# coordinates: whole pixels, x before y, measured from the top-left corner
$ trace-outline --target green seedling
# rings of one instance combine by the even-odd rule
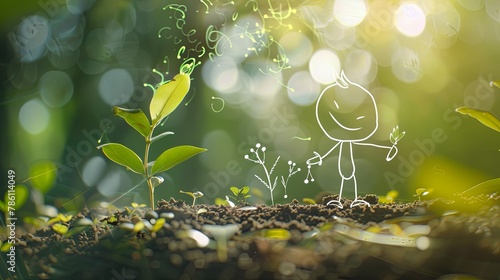
[[[248,186],[243,187],[240,189],[234,186],[233,185],[230,189],[234,196],[229,196],[229,198],[232,198],[235,202],[236,200],[236,204],[243,205],[247,204],[246,203],[246,200],[252,196],[249,194],[250,190],[250,187]]]
[[[379,203],[387,204],[391,204],[394,203],[396,198],[398,197],[399,193],[397,190],[389,190],[385,196],[379,196]]]
[[[198,191],[193,193],[191,192],[185,192],[181,190],[180,189],[180,193],[189,195],[190,196],[193,198],[193,202],[192,206],[195,206],[196,199],[199,198],[203,197],[204,194],[202,192]]]
[[[138,210],[144,207],[146,207],[146,204],[139,204],[135,202],[132,202],[131,204],[132,208],[133,209],[131,209],[126,206],[124,207],[127,212],[127,213],[129,216],[133,216]]]
[[[144,138],[145,144],[145,151],[142,159],[133,151],[129,148],[119,143],[109,143],[98,146],[109,159],[135,173],[142,175],[147,182],[150,196],[150,205],[153,210],[155,205],[154,192],[154,188],[163,182],[163,178],[159,174],[200,153],[206,151],[206,149],[193,146],[184,145],[171,148],[160,154],[155,160],[150,162],[150,157],[149,153],[152,144],[162,138],[173,133],[169,131],[155,135],[154,131],[178,106],[182,101],[188,92],[190,87],[190,74],[195,66],[194,62],[182,64],[180,73],[170,81],[160,83],[155,87],[150,86],[155,90],[149,107],[150,113],[150,118],[149,120],[141,109],[128,109],[115,106],[112,112],[123,119]]]
[[[61,213],[60,212],[57,216],[51,219],[47,222],[52,228],[55,232],[63,236],[64,236],[68,233],[69,227],[67,226],[68,222],[72,219],[73,215],[65,215]]]

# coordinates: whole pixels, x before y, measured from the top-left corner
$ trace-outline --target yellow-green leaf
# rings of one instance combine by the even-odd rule
[[[159,218],[153,226],[151,231],[153,232],[157,232],[158,231],[162,228],[166,221],[164,218]]]
[[[205,151],[207,149],[191,146],[186,145],[182,146],[179,146],[169,149],[161,154],[156,160],[153,165],[152,170],[152,175],[165,171],[190,158],[193,156]]]
[[[262,230],[261,235],[263,237],[271,239],[280,240],[287,240],[291,237],[291,233],[288,230],[279,228],[276,228],[272,229],[266,229]]]
[[[190,87],[190,76],[185,73],[181,73],[176,75],[172,80],[160,86],[155,92],[150,104],[150,113],[153,125],[154,126],[161,122],[161,120],[167,116],[176,109],[183,99],[188,92]]]
[[[481,122],[481,123],[494,130],[500,132],[500,120],[491,113],[486,111],[478,110],[466,107],[461,107],[456,109],[456,112],[460,112],[459,113],[468,115],[476,119]]]
[[[140,221],[138,222],[134,225],[133,230],[134,232],[138,232],[142,230],[145,226],[144,222]]]
[[[233,193],[236,197],[238,195],[240,190],[236,187],[235,186],[231,186],[233,187],[230,187],[230,189]]]
[[[53,162],[49,161],[41,161],[31,166],[30,171],[30,175],[29,180],[33,187],[39,190],[44,194],[48,192],[52,187],[55,182],[57,174],[57,166]]]
[[[4,199],[5,203],[7,203],[11,201],[11,197],[15,203],[14,207],[13,205],[12,207],[17,210],[21,208],[24,204],[26,201],[29,195],[28,188],[24,185],[16,185],[15,188],[15,193],[11,193],[7,192],[6,191]],[[5,206],[4,210],[7,210],[7,205],[3,205]]]
[[[52,229],[57,233],[61,235],[65,235],[68,231],[68,227],[64,225],[60,224],[54,224],[53,226],[52,224]]]
[[[151,126],[146,116],[141,109],[128,109],[122,108],[115,106],[113,109],[113,113],[118,116],[122,117],[127,123],[145,137],[149,135],[151,131]]]
[[[144,169],[142,161],[137,154],[128,148],[123,145],[116,143],[108,143],[97,147],[103,150],[103,152],[108,158],[116,163],[124,166],[136,173],[144,175]]]

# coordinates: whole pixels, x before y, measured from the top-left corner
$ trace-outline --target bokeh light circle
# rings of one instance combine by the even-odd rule
[[[218,92],[223,93],[231,93],[239,89],[240,75],[239,70],[236,64],[233,60],[229,59],[221,59],[216,59],[216,62],[212,61],[207,61],[203,66],[202,73],[202,77],[206,85]]]
[[[411,37],[416,37],[420,35],[424,31],[426,24],[426,16],[424,12],[420,7],[420,6],[414,3],[403,3],[398,8],[395,13],[395,25],[399,32],[406,36]]]
[[[409,48],[403,48],[397,52],[393,54],[392,61],[392,66],[391,66],[393,74],[400,80],[407,83],[412,83],[418,81],[421,77],[420,59],[417,53]]]
[[[320,49],[313,54],[309,62],[309,70],[311,75],[314,80],[322,84],[330,84],[334,82],[336,78],[336,76],[340,73],[341,65],[340,61],[336,53],[330,50],[326,49]]]
[[[23,129],[29,133],[33,135],[39,134],[44,131],[47,127],[49,123],[50,119],[50,113],[44,103],[37,99],[33,99],[25,103],[21,108],[19,112],[19,121]]]
[[[282,36],[279,42],[282,47],[283,45],[284,52],[289,60],[289,65],[293,67],[298,67],[304,65],[308,61],[312,54],[313,50],[313,46],[311,40],[301,33],[293,31],[291,31]]]
[[[101,78],[98,87],[98,91],[101,98],[108,104],[113,106],[118,105],[125,103],[132,97],[134,88],[134,84],[131,76],[127,70],[121,69],[113,69],[104,73]]]
[[[500,1],[496,0],[486,0],[485,5],[486,3],[486,9],[487,13],[491,19],[495,20],[498,23],[500,23]]]
[[[336,20],[343,25],[347,27],[353,27],[357,25],[362,22],[365,17],[367,13],[367,6],[365,0],[335,0],[333,8],[333,14]]]
[[[95,156],[88,160],[85,165],[82,171],[82,179],[86,186],[91,187],[96,185],[96,184],[103,175],[106,169],[107,164],[103,157],[99,156]]]
[[[42,57],[45,53],[46,49],[45,45],[50,36],[50,27],[47,17],[40,15],[34,15],[26,17],[18,26],[16,34],[9,38],[14,47],[19,53],[21,62],[32,62]]]
[[[373,57],[368,51],[362,50],[354,50],[349,53],[346,57],[344,64],[344,71],[347,76],[352,81],[361,84],[365,85],[370,83],[374,80],[376,76],[378,71],[378,67],[377,63]]]
[[[313,80],[309,72],[305,71],[299,71],[290,78],[288,82],[288,96],[291,101],[297,105],[303,106],[307,106],[313,104],[316,100],[320,92],[320,84]]]
[[[471,11],[477,11],[484,7],[484,0],[457,0],[458,3],[463,7]]]
[[[38,85],[40,92],[41,97],[44,102],[50,107],[56,108],[61,107],[67,104],[73,95],[74,88],[73,83],[70,77],[65,72],[59,71],[49,71],[41,77]]]

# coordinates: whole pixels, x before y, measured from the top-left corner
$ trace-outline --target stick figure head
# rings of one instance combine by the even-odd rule
[[[316,105],[316,116],[318,123],[323,131],[330,139],[338,141],[362,141],[372,136],[378,127],[378,112],[375,100],[372,94],[367,90],[361,86],[348,80],[343,71],[340,76],[334,83],[323,90],[318,99]]]

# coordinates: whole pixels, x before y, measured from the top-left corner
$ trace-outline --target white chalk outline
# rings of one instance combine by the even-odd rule
[[[337,78],[335,82],[324,89],[318,98],[316,104],[316,119],[321,129],[327,137],[335,141],[339,141],[331,149],[322,156],[318,152],[314,151],[315,156],[307,160],[308,170],[304,183],[308,184],[310,182],[314,181],[311,171],[311,166],[316,165],[321,166],[324,158],[330,154],[335,149],[339,146],[338,171],[342,178],[338,200],[332,200],[327,203],[327,205],[333,204],[341,209],[343,208],[341,201],[344,181],[352,179],[354,183],[355,194],[355,198],[349,207],[358,206],[364,204],[370,206],[370,204],[364,200],[358,199],[357,187],[357,183],[355,175],[356,168],[352,151],[353,144],[365,146],[372,146],[377,148],[390,149],[385,159],[388,161],[392,160],[398,152],[396,145],[398,140],[399,140],[404,136],[405,132],[399,134],[399,127],[397,130],[398,135],[394,136],[396,129],[395,127],[390,136],[391,142],[394,144],[391,146],[387,146],[363,142],[372,136],[378,128],[378,110],[376,101],[373,95],[361,85],[354,83],[347,78],[343,70],[342,70],[339,77],[334,71],[334,74]],[[322,97],[326,91],[334,86],[338,86],[341,88],[346,89],[350,86],[355,86],[366,92],[371,99],[373,103],[375,111],[375,126],[372,132],[365,137],[360,139],[353,139],[349,140],[337,139],[329,134],[322,124],[319,117],[319,104]],[[344,145],[348,145],[349,153],[352,169],[352,173],[347,176],[342,172],[341,165],[341,161],[346,157],[345,152]],[[339,122],[331,112],[329,112],[330,115],[335,122],[342,128],[348,131],[355,131],[361,129],[362,127],[356,128],[346,127]],[[339,108],[338,102],[334,101],[335,107]],[[358,116],[357,120],[364,118],[366,116]],[[396,137],[396,141],[391,141]]]

